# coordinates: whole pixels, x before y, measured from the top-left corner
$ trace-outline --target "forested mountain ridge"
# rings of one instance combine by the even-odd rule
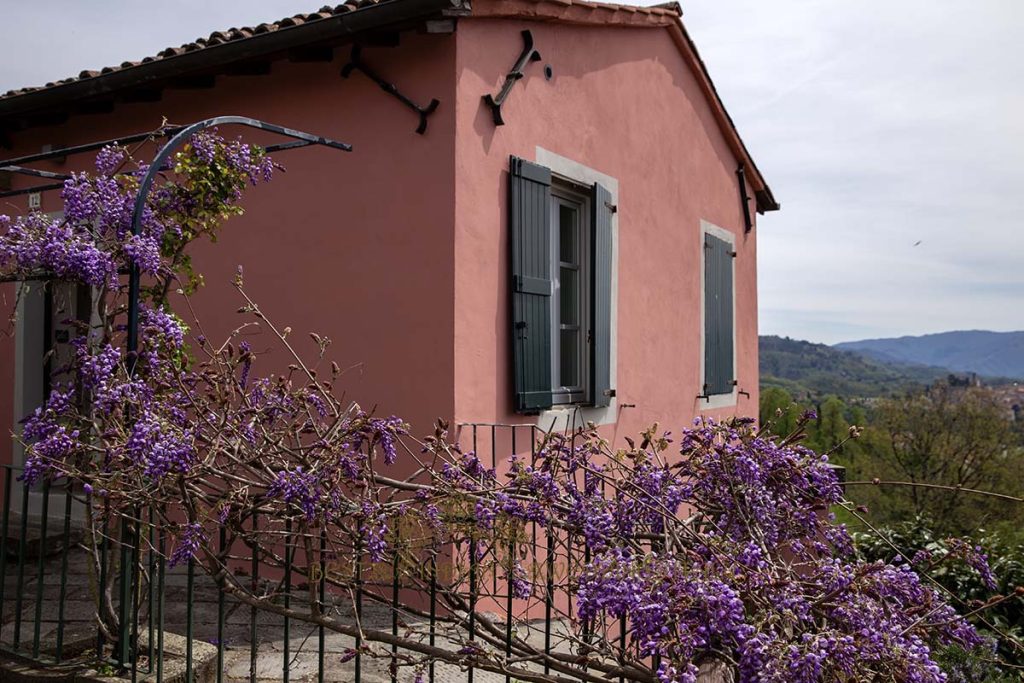
[[[886,362],[944,367],[957,372],[973,372],[982,375],[1024,378],[1024,331],[1013,332],[971,331],[955,331],[919,336],[864,340],[840,343],[832,347],[839,350],[851,351]]]
[[[830,394],[847,397],[872,397],[889,395],[898,390],[915,385],[927,384],[950,375],[950,369],[888,362],[864,356],[858,353],[811,342],[775,336],[760,336],[759,342],[761,387],[782,387],[795,397],[818,397]]]

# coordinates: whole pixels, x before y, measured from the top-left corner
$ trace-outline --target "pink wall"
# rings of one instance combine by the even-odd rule
[[[632,435],[657,420],[665,428],[676,429],[698,415],[757,415],[758,383],[755,231],[745,235],[735,173],[737,163],[696,80],[666,29],[570,25],[521,20],[474,18],[459,23],[457,63],[456,155],[455,410],[458,421],[531,421],[511,412],[506,194],[508,156],[513,154],[533,161],[538,146],[618,179],[618,402],[637,405],[620,409],[618,423],[607,435]],[[700,298],[701,218],[736,234],[737,365],[739,388],[751,393],[731,408],[704,411],[696,396],[700,392]],[[527,66],[527,76],[515,86],[504,107],[505,126],[495,127],[480,95],[496,92],[522,45],[520,30],[530,28],[544,60]],[[552,64],[555,78],[545,81],[542,65]]]
[[[737,161],[699,84],[666,28],[570,25],[511,19],[464,18],[454,36],[403,34],[401,48],[367,48],[365,60],[418,102],[442,101],[424,137],[413,133],[417,117],[359,73],[344,81],[338,74],[348,52],[340,49],[334,63],[275,63],[270,77],[219,77],[213,90],[168,90],[159,103],[119,105],[113,114],[75,116],[66,125],[18,133],[12,155],[155,128],[163,117],[182,123],[217,114],[243,114],[352,142],[352,154],[320,149],[293,151],[279,158],[290,169],[268,186],[249,191],[248,216],[228,223],[218,244],[197,249],[196,264],[209,283],[194,299],[211,339],[239,324],[231,312],[240,305],[229,285],[238,264],[244,265],[248,287],[271,319],[294,330],[296,342],[312,353],[307,331],[331,337],[330,357],[349,370],[342,384],[348,398],[411,421],[418,436],[427,433],[433,420],[523,422],[535,419],[511,414],[506,203],[508,155],[534,159],[538,146],[618,179],[618,403],[630,403],[608,434],[631,435],[655,421],[674,430],[700,412],[700,219],[736,233],[738,383],[751,397],[739,396],[737,406],[705,413],[716,416],[757,414],[756,231],[745,236],[735,177]],[[522,46],[519,30],[530,27],[545,60],[530,65],[505,104],[506,126],[495,127],[480,96],[496,92]],[[12,411],[13,339],[0,335],[0,429],[7,432]],[[45,196],[43,210],[60,209],[57,196]],[[9,461],[9,442],[0,438],[0,461]],[[550,83],[541,74],[545,62],[555,69]],[[16,202],[1,211],[17,212]],[[0,289],[10,301],[11,287]]]
[[[16,149],[2,156],[35,152],[44,144],[65,145],[153,129],[165,118],[183,123],[218,114],[241,114],[347,141],[356,148],[351,154],[320,148],[292,151],[277,157],[288,169],[270,184],[249,190],[246,216],[228,222],[217,245],[202,244],[196,251],[196,266],[209,283],[193,298],[211,339],[217,339],[242,321],[234,312],[241,304],[229,285],[238,264],[244,265],[247,288],[272,320],[295,331],[292,340],[310,354],[315,348],[307,333],[312,330],[333,339],[328,356],[348,368],[340,387],[348,398],[384,414],[398,414],[414,423],[417,435],[426,433],[436,416],[452,415],[453,325],[454,59],[455,37],[405,33],[400,48],[366,48],[363,58],[418,102],[442,101],[424,136],[414,134],[418,117],[358,72],[346,80],[338,76],[349,52],[340,48],[333,63],[275,63],[269,77],[219,77],[213,90],[168,90],[159,103],[120,105],[113,114],[75,116],[64,126],[28,131],[15,136]],[[0,431],[8,433],[12,412],[14,339],[0,335]],[[257,140],[268,140],[245,129],[225,129],[221,132]],[[60,210],[59,196],[44,196],[43,210]],[[0,438],[0,461],[10,461],[10,443]],[[0,208],[3,213],[17,213],[22,205],[13,203]],[[85,156],[59,169],[86,164]],[[252,347],[260,351],[262,339],[255,339]],[[9,302],[12,287],[1,290]],[[285,364],[270,360],[277,370]]]

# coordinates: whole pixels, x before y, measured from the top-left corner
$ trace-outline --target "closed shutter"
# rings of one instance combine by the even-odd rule
[[[532,413],[551,407],[552,403],[552,310],[550,197],[551,173],[549,169],[512,156],[510,162],[509,215],[512,286],[512,332],[515,409],[521,413]]]
[[[733,263],[732,248],[728,242],[709,234],[705,234],[705,378],[704,395],[730,394],[733,390],[734,378],[733,355]]]
[[[614,209],[610,192],[598,183],[593,186],[592,207],[592,268],[591,357],[593,406],[598,407],[608,406],[614,393],[610,377],[611,339],[612,217]]]

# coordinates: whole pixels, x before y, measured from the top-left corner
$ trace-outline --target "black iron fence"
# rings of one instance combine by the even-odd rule
[[[128,679],[204,681],[315,680],[387,681],[414,680],[514,681],[512,676],[480,671],[441,659],[415,670],[405,667],[401,637],[448,650],[484,637],[495,651],[495,619],[503,620],[505,657],[511,658],[513,636],[527,639],[547,655],[574,647],[561,617],[573,609],[568,580],[573,564],[589,560],[589,551],[579,542],[534,526],[507,548],[467,548],[468,572],[454,578],[468,607],[459,625],[452,626],[450,605],[438,600],[439,586],[452,587],[444,556],[420,555],[418,592],[404,579],[398,551],[389,566],[368,564],[359,546],[352,558],[330,557],[321,538],[320,553],[299,548],[287,521],[279,548],[249,547],[246,565],[235,561],[229,569],[257,600],[247,600],[189,560],[172,567],[167,559],[170,543],[155,511],[140,505],[135,517],[104,518],[103,502],[68,482],[44,483],[33,490],[19,481],[20,467],[3,468],[3,509],[0,524],[0,648],[8,657],[48,669],[89,668]],[[536,425],[460,424],[456,436],[461,445],[500,471],[508,455],[532,456],[539,436]],[[586,624],[581,639],[625,644],[626,624]],[[533,594],[528,601],[515,593],[509,559],[524,552]],[[292,616],[303,610],[313,614],[335,614],[340,623],[358,626],[340,631],[324,623]],[[392,641],[369,651],[364,633],[391,634]],[[254,539],[270,522],[253,513],[250,522]],[[210,539],[227,558],[233,558],[222,527],[219,539]],[[328,577],[349,572],[348,590],[338,590]],[[488,634],[481,634],[479,618],[489,613]],[[394,525],[392,543],[401,544],[402,526]],[[550,662],[544,659],[534,670],[550,672]]]

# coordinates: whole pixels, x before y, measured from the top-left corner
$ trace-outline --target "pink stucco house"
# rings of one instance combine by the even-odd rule
[[[525,423],[561,427],[586,420],[602,425],[611,439],[636,433],[654,422],[676,427],[698,416],[757,415],[758,390],[756,254],[756,215],[779,207],[718,96],[674,3],[645,8],[566,0],[358,0],[350,4],[251,28],[229,29],[151,58],[0,96],[0,157],[5,158],[153,129],[164,119],[179,124],[226,113],[248,116],[350,142],[351,155],[311,147],[281,159],[289,171],[247,197],[247,216],[229,223],[217,245],[203,245],[195,259],[208,284],[195,299],[210,334],[232,330],[237,302],[229,284],[240,263],[252,294],[270,316],[298,331],[316,331],[334,340],[329,354],[346,368],[344,391],[364,406],[406,417],[422,435],[439,416],[457,423]],[[0,337],[0,425],[5,431],[41,399],[43,334],[60,343],[60,319],[45,322],[46,303],[27,296],[14,334]],[[26,210],[27,197],[9,195],[34,179],[5,174],[0,180],[6,213]],[[88,158],[75,156],[49,167],[62,173],[86,167]],[[42,211],[59,211],[59,198],[54,190],[39,197]],[[0,446],[0,461],[19,457],[6,438]],[[14,284],[4,284],[0,293],[7,304],[15,300]],[[373,75],[394,85],[405,101],[375,83]],[[521,77],[508,76],[521,60]]]

